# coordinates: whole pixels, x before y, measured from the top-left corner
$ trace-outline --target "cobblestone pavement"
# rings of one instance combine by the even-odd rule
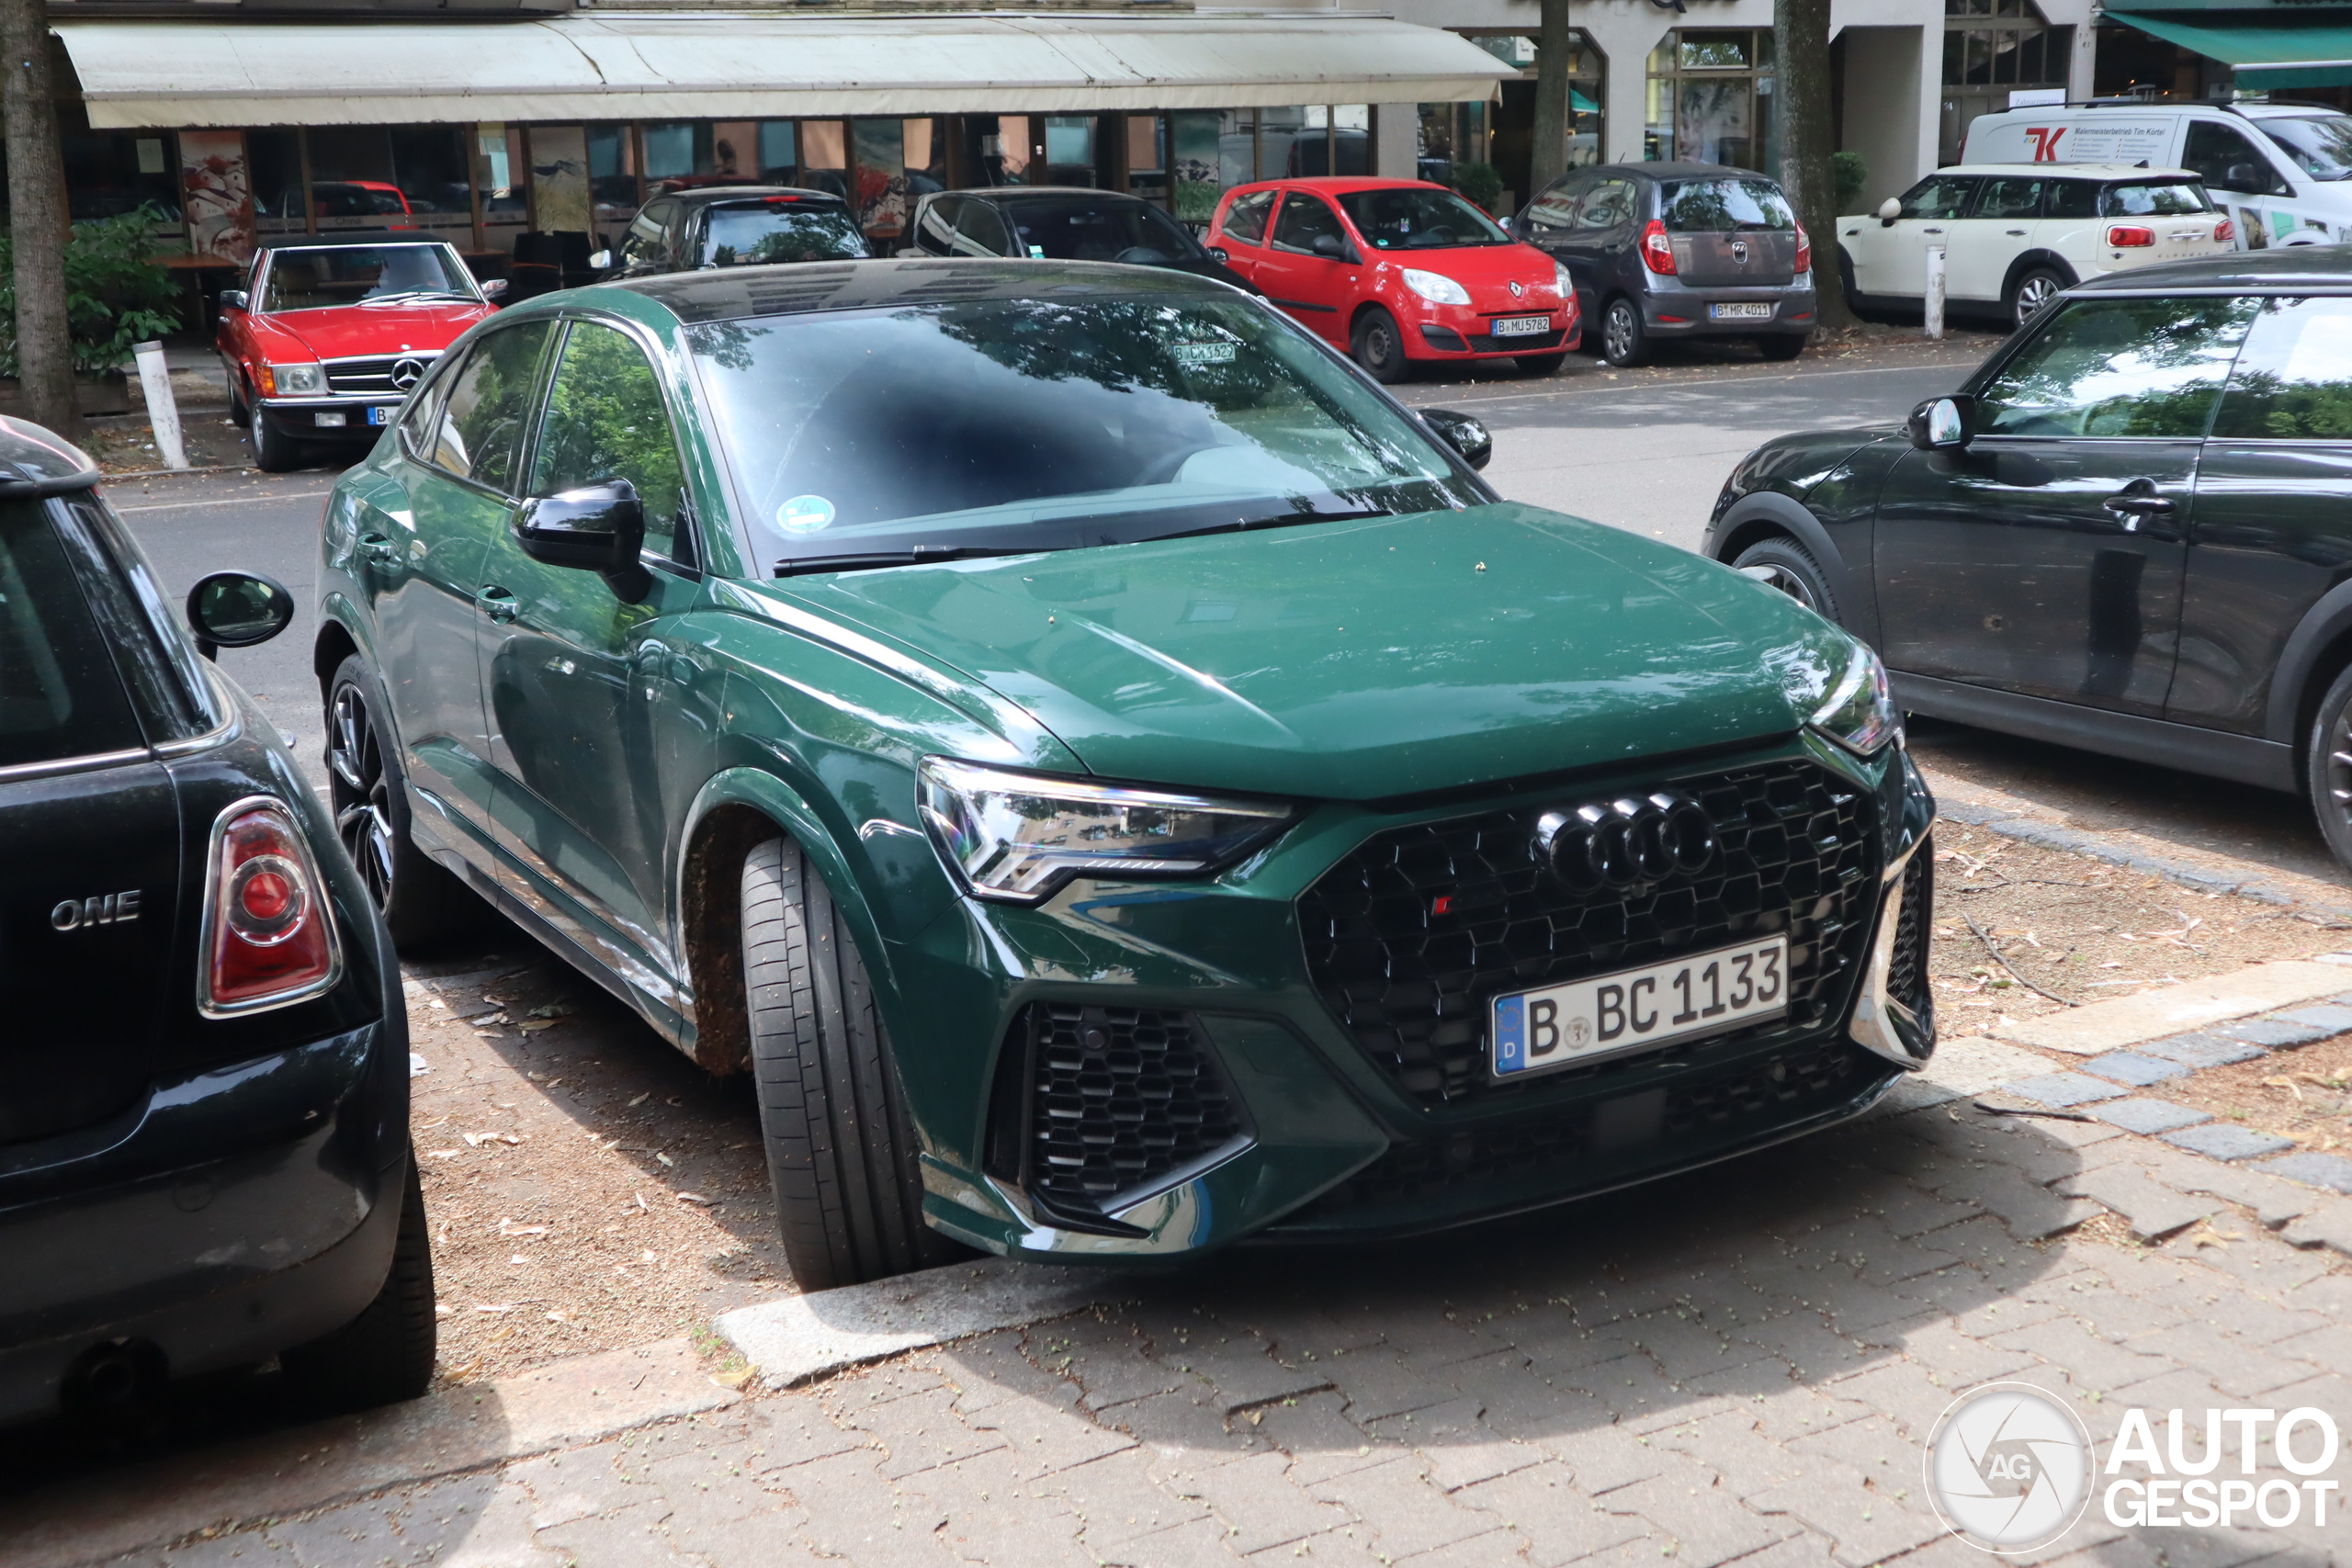
[[[2104,1448],[2128,1407],[2169,1410],[2313,1407],[2346,1416],[2347,1203],[2320,1189],[2100,1122],[1985,1111],[2066,1097],[2049,1082],[1972,1099],[2049,1058],[1981,1041],[1956,1052],[1942,1088],[1917,1087],[1903,1108],[1744,1160],[1504,1227],[1398,1248],[1237,1256],[1206,1271],[1138,1279],[1120,1304],[961,1342],[609,1440],[118,1561],[184,1568],[309,1564],[876,1564],[1526,1563],[1975,1563],[1984,1559],[1942,1529],[1923,1495],[1921,1442],[1956,1393],[1991,1379],[2024,1379],[2071,1400]],[[2041,1561],[2153,1568],[2330,1562],[2324,1528],[2120,1529],[2093,1507]],[[2079,1116],[2122,1098],[2096,1089]]]

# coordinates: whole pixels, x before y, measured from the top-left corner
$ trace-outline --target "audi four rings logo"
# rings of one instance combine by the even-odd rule
[[[1713,862],[1718,848],[1711,818],[1696,800],[1679,793],[1661,792],[1586,804],[1545,814],[1537,823],[1535,852],[1559,878],[1576,891],[1589,892],[1604,886],[1622,889],[1661,880],[1676,871],[1693,875]]]
[[[403,357],[395,361],[390,373],[390,378],[395,388],[404,390],[413,388],[424,373],[424,362],[414,358]]]

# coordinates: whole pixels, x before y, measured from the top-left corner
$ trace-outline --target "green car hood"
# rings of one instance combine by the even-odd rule
[[[1622,531],[1521,504],[797,579],[777,589],[954,667],[1028,710],[1102,777],[1299,796],[1366,800],[1554,772],[1792,731],[1792,685],[1819,689],[1845,667],[1850,639],[1787,598],[1699,556]]]

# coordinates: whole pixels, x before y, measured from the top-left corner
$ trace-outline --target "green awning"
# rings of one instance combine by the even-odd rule
[[[2352,85],[2352,10],[2315,7],[2307,9],[2199,10],[2193,22],[2172,11],[2161,16],[2107,11],[2105,17],[2235,67],[2239,85],[2256,89]]]
[[[1570,90],[1570,101],[1574,112],[1581,114],[1596,114],[1600,112],[1600,106],[1572,86]]]

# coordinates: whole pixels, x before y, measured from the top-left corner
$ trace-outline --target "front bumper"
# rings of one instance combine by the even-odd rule
[[[946,1069],[908,1072],[908,1091],[925,1145],[926,1213],[937,1227],[999,1254],[1108,1261],[1181,1258],[1253,1236],[1337,1239],[1430,1231],[1541,1206],[1690,1168],[1859,1115],[1932,1048],[1932,1024],[1916,962],[1880,931],[1900,915],[1934,803],[1899,749],[1868,769],[1811,740],[1793,740],[1756,761],[1815,766],[1870,807],[1867,885],[1853,886],[1835,979],[1822,981],[1811,1017],[1617,1057],[1495,1090],[1455,1075],[1442,1089],[1376,1056],[1317,989],[1301,933],[1300,897],[1359,846],[1404,826],[1476,816],[1479,807],[1454,806],[1402,818],[1337,806],[1317,808],[1272,855],[1205,886],[1079,884],[1035,910],[963,903],[892,958],[904,1016],[892,1022],[898,1037],[967,1041],[972,1049],[928,1054]],[[1039,1159],[1114,1168],[1131,1156],[1142,1177],[1089,1211]],[[1483,1058],[1483,1010],[1442,1001],[1458,1047]],[[1578,796],[1657,782],[1655,773],[1574,785]],[[1900,983],[1905,1029],[1894,1027],[1889,988]],[[1091,1055],[1073,1043],[1091,1029],[1105,1041]]]
[[[358,1315],[379,1289],[390,1264],[404,1167],[383,1164],[384,1054],[405,1055],[403,1033],[377,1023],[287,1051],[156,1084],[144,1102],[114,1122],[37,1146],[0,1151],[0,1424],[53,1414],[74,1362],[100,1345],[127,1340],[169,1378],[254,1363],[329,1332]]]
[[[368,396],[327,395],[316,397],[264,399],[256,402],[256,417],[267,418],[285,434],[302,438],[376,438],[396,414],[403,399]],[[382,409],[381,423],[371,423],[370,409]]]
[[[1400,321],[1408,359],[1482,359],[1563,352],[1575,346],[1581,329],[1574,303],[1529,299],[1522,308],[1501,309],[1492,304],[1446,307],[1421,302],[1416,298]],[[1498,335],[1492,330],[1499,320],[1546,317],[1547,328],[1539,333]]]

